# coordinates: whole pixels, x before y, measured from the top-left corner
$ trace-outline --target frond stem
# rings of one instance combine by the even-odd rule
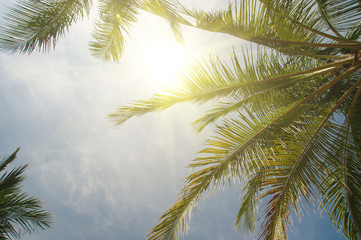
[[[341,39],[343,39],[347,41],[348,40],[344,38],[333,26],[328,19],[328,18],[325,11],[321,6],[320,4],[320,0],[317,0],[317,3],[319,7],[322,18],[326,23],[329,27],[331,31]]]
[[[248,34],[244,32],[239,32],[237,27],[234,26],[233,30],[231,32],[229,28],[223,29],[214,29],[209,27],[201,26],[196,26],[192,25],[196,28],[205,30],[211,32],[215,32],[227,34],[241,39],[259,44],[266,45],[263,43],[270,43],[281,44],[287,46],[291,45],[292,46],[318,47],[324,48],[347,49],[357,49],[361,47],[361,43],[359,42],[352,42],[332,44],[333,43],[318,43],[306,42],[290,41],[278,39],[274,39],[268,38],[261,36],[251,36]]]
[[[343,174],[345,185],[348,186],[349,179],[346,172],[347,167],[347,156],[346,151],[348,138],[351,121],[353,113],[354,110],[358,99],[361,93],[361,87],[359,86],[352,103],[350,110],[346,133],[344,148],[344,174]],[[345,193],[347,201],[348,205],[347,203],[350,212],[353,224],[356,228],[357,229],[357,233],[360,237],[361,233],[360,224],[357,223],[357,219],[354,212],[353,208],[350,204],[351,202],[350,198],[350,194],[353,194],[347,189],[345,189]]]
[[[287,46],[291,45],[294,46],[318,47],[326,48],[345,49],[357,49],[361,47],[361,43],[357,42],[358,43],[340,43],[336,44],[328,43],[319,43],[303,42],[291,41],[276,39],[272,39],[260,36],[254,36],[256,37],[249,36],[245,36],[247,35],[238,32],[236,33],[230,33],[226,31],[219,31],[219,32],[227,34],[246,40],[260,44],[262,44],[261,42],[273,43],[280,44]]]

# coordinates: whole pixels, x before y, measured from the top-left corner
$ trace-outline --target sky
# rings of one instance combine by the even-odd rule
[[[11,154],[17,147],[21,147],[18,158],[11,166],[29,163],[26,173],[27,177],[24,187],[26,191],[43,200],[45,208],[53,214],[55,223],[51,229],[23,237],[27,240],[116,240],[143,240],[159,218],[175,201],[182,186],[182,179],[191,172],[186,166],[202,148],[204,139],[212,134],[210,128],[197,135],[190,124],[201,115],[202,108],[188,104],[177,105],[163,112],[150,114],[130,120],[120,127],[115,128],[107,115],[132,100],[144,99],[160,91],[165,84],[176,80],[176,74],[162,75],[153,69],[165,67],[168,62],[184,66],[194,60],[208,57],[210,53],[225,57],[232,51],[232,46],[238,46],[243,43],[239,39],[183,27],[185,42],[183,46],[176,43],[167,23],[158,17],[143,13],[131,32],[124,56],[119,63],[106,62],[93,58],[88,50],[92,20],[85,20],[73,26],[67,35],[59,41],[55,50],[48,53],[34,53],[30,55],[0,53],[0,153],[4,155]],[[189,240],[213,239],[217,240],[254,239],[254,237],[241,235],[233,229],[233,223],[239,207],[241,186],[235,185],[221,190],[201,201],[192,218],[190,228],[184,239]],[[331,227],[327,216],[319,216],[310,210],[299,224],[295,219],[293,232],[288,235],[290,240],[305,239],[344,239]],[[160,46],[170,46],[168,53],[173,51],[174,55],[184,57],[182,63],[168,55],[156,56],[150,54]],[[215,8],[219,2],[186,0],[187,6]],[[9,1],[1,0],[1,12]]]

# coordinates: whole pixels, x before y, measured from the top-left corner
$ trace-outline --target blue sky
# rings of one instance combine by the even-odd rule
[[[147,71],[149,62],[143,54],[156,43],[175,43],[167,23],[161,19],[150,15],[143,15],[131,34],[125,55],[118,64],[106,62],[92,58],[88,50],[87,42],[90,38],[91,28],[88,20],[74,26],[66,37],[59,42],[55,51],[28,55],[14,55],[0,54],[0,146],[0,153],[9,154],[21,145],[16,164],[30,163],[26,173],[28,177],[24,187],[27,191],[43,200],[47,209],[54,214],[55,223],[52,229],[24,237],[28,240],[97,240],[112,240],[116,239],[133,240],[143,239],[164,211],[173,204],[182,185],[181,180],[191,172],[186,166],[201,148],[204,138],[210,135],[209,129],[200,134],[193,132],[191,124],[200,114],[198,107],[187,104],[181,104],[161,113],[150,114],[143,117],[131,120],[119,128],[114,128],[107,115],[121,105],[133,100],[146,98],[159,91],[164,81],[157,81],[161,77]],[[241,236],[232,227],[239,205],[240,186],[232,186],[201,201],[199,207],[193,216],[189,232],[184,239],[190,240],[213,239],[254,239]],[[232,46],[242,43],[237,39],[184,28],[185,41],[184,51],[197,58],[207,57],[210,53],[225,56],[232,50]],[[340,235],[331,228],[327,216],[320,218],[311,212],[310,217],[306,215],[301,224],[295,223],[294,233],[290,233],[289,239],[342,239]],[[202,1],[196,1],[197,6],[202,6]],[[213,7],[207,0],[207,7]],[[7,1],[1,0],[2,7]]]

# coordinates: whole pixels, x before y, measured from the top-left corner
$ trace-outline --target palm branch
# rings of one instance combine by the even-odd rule
[[[87,0],[69,0],[59,1],[45,0],[37,1],[21,0],[14,6],[8,9],[4,16],[0,30],[0,43],[1,49],[14,53],[15,52],[30,53],[36,50],[48,51],[49,49],[54,48],[57,42],[68,30],[70,26],[88,14],[92,2]]]
[[[13,169],[9,172],[4,172],[0,177],[0,239],[14,239],[12,238],[20,239],[24,233],[31,233],[39,229],[45,229],[49,228],[52,221],[50,213],[43,209],[41,201],[38,199],[30,196],[22,191],[22,187],[21,185],[25,179],[23,175],[27,165],[20,166]],[[3,158],[0,163],[0,170],[4,171],[7,165],[15,160],[19,147],[12,155]]]

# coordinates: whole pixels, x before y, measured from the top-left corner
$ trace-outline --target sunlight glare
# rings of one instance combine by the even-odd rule
[[[179,73],[188,65],[190,61],[190,57],[185,48],[182,44],[175,42],[167,42],[169,43],[155,44],[149,47],[147,53],[147,62],[148,70],[151,75],[151,79],[162,83],[174,81]]]

